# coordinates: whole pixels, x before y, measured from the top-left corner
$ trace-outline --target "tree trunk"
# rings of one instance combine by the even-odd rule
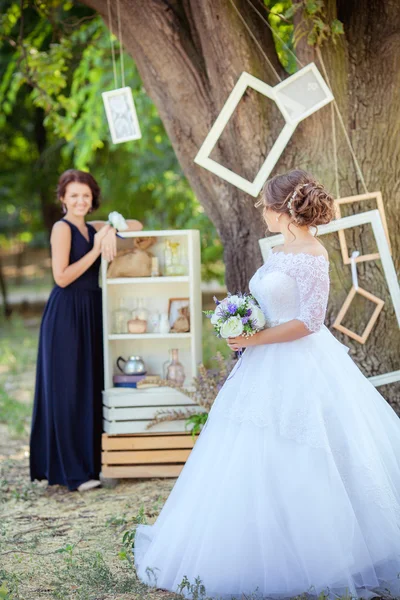
[[[224,245],[227,287],[231,291],[246,290],[249,278],[262,262],[257,240],[265,234],[265,228],[254,206],[254,199],[194,163],[197,152],[241,73],[246,71],[273,86],[279,82],[228,0],[120,0],[124,45],[135,61],[147,91],[157,107],[180,163],[196,195],[215,225]],[[399,240],[396,235],[399,219],[397,165],[400,155],[398,125],[393,117],[400,112],[400,73],[397,67],[400,26],[400,4],[393,0],[385,3],[363,3],[359,0],[326,0],[328,16],[337,16],[344,24],[345,35],[336,45],[328,44],[322,50],[331,84],[370,191],[382,189],[395,261],[399,259]],[[249,179],[253,179],[283,124],[274,104],[251,90],[245,95],[212,154],[212,158]],[[399,369],[400,336],[380,261],[359,265],[360,285],[386,301],[384,310],[365,347],[337,333],[337,337],[347,345],[367,376]],[[331,114],[331,107],[327,106],[299,124],[275,170],[281,172],[297,166],[308,169],[333,191],[334,187]],[[328,317],[331,324],[351,286],[350,268],[342,264],[337,234],[322,238],[330,252],[332,263],[332,288]],[[233,0],[282,79],[286,76],[278,62],[271,33],[246,0]],[[338,128],[340,193],[345,196],[363,192],[342,133]],[[365,226],[345,233],[350,248],[365,252],[374,245],[372,232]],[[304,65],[314,60],[321,70],[313,50],[303,40],[297,49],[297,56]],[[351,329],[362,331],[369,317],[364,303],[356,315],[351,314]],[[392,403],[400,396],[398,383],[380,389]],[[107,0],[85,0],[95,9],[107,20]],[[365,203],[356,207],[357,211],[368,210],[373,206]],[[113,31],[117,26],[113,9]],[[252,1],[259,10],[260,3]]]
[[[8,302],[7,286],[6,279],[3,272],[3,267],[2,258],[0,255],[0,289],[3,301],[3,313],[6,318],[10,317],[12,313],[12,309]]]

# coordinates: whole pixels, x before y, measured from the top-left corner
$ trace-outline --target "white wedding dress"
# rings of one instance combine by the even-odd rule
[[[307,591],[311,595],[325,591],[330,599],[346,593],[354,597],[367,598],[390,591],[393,597],[400,597],[400,419],[350,358],[347,347],[338,342],[323,324],[329,291],[329,264],[324,257],[307,254],[286,254],[280,251],[271,253],[266,262],[251,279],[250,287],[271,326],[294,319],[303,321],[312,334],[295,341],[248,347],[215,400],[206,425],[155,524],[138,526],[135,543],[135,562],[139,578],[149,584],[175,592],[185,576],[192,583],[199,577],[211,598],[253,598],[289,598]]]

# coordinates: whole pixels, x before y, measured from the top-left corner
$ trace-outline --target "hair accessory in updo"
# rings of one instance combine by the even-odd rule
[[[292,218],[294,218],[294,212],[292,207],[292,203],[296,196],[299,190],[308,185],[306,184],[304,184],[299,187],[300,188],[295,189],[290,198],[288,202],[288,206],[289,212]]]

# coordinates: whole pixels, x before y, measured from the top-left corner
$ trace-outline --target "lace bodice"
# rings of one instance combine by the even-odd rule
[[[268,326],[273,326],[294,319],[302,321],[311,332],[317,332],[323,324],[325,316],[329,292],[329,263],[322,254],[316,256],[304,253],[295,254],[278,251],[270,253],[264,265],[260,267],[252,278],[249,285],[251,292],[257,300],[266,317]]]

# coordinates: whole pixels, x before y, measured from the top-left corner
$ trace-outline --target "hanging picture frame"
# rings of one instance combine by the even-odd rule
[[[357,288],[353,285],[333,324],[334,328],[362,344],[365,344],[373,328],[384,305],[384,301],[362,288],[358,287]],[[354,332],[341,324],[356,294],[359,294],[376,305],[375,309],[362,334],[361,335]]]
[[[322,235],[332,233],[366,224],[371,224],[389,291],[395,312],[398,325],[400,328],[400,287],[396,272],[390,252],[389,246],[379,211],[376,209],[369,211],[334,220],[327,224],[318,227],[318,236]],[[284,239],[282,234],[265,237],[259,240],[259,244],[264,262],[274,246],[284,243]],[[400,370],[369,377],[369,381],[376,387],[400,381]]]
[[[388,229],[382,196],[380,191],[370,193],[335,199],[335,210],[337,219],[341,219],[341,206],[347,204],[351,204],[368,200],[375,200],[379,212],[381,217],[382,223],[386,236],[390,252],[391,252],[391,247]],[[344,264],[350,264],[351,261],[344,231],[339,229],[338,233],[341,251]],[[369,254],[360,255],[354,260],[357,262],[362,262],[379,259],[380,257],[379,253],[373,253]]]
[[[195,157],[194,162],[245,192],[257,198],[262,187],[278,161],[296,128],[298,123],[332,101],[334,97],[315,64],[311,63],[276,86],[271,86],[246,72],[242,73]],[[285,125],[278,136],[259,171],[252,182],[248,180],[210,158],[212,152],[229,120],[233,114],[248,87],[273,100],[277,105],[285,121]]]
[[[142,137],[131,89],[129,86],[101,93],[102,96],[108,123],[112,141],[115,145],[116,144],[139,139]]]

